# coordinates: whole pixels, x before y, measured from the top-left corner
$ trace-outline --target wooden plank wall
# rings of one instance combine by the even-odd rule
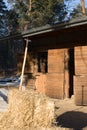
[[[74,84],[74,89],[75,101],[76,105],[87,105],[87,46],[81,46],[79,47],[75,47],[75,69]]]
[[[64,71],[64,49],[56,49],[52,50],[48,50],[48,73],[63,73]]]
[[[36,83],[35,81],[36,88],[39,92],[44,93],[50,97],[55,98],[63,99],[64,79],[64,49],[51,49],[53,50],[48,50],[48,73],[42,74],[38,74],[38,76],[36,78]]]
[[[87,73],[87,46],[82,46],[78,47],[75,47],[75,75],[86,75]]]
[[[82,75],[80,76],[74,76],[74,88],[75,100],[75,104],[78,105],[87,105],[87,75],[83,75],[85,76]]]
[[[65,79],[63,78],[65,78],[64,65],[64,55],[65,49],[56,49],[52,50],[48,50],[48,70],[47,79],[46,94],[50,96],[51,97],[62,99],[64,98],[65,88],[65,82],[64,84]]]
[[[53,98],[63,99],[64,98],[69,96],[69,73],[67,69],[68,69],[68,67],[65,71],[65,55],[67,55],[67,49],[51,49],[53,50],[48,50],[48,73],[42,74],[38,74],[38,76],[36,78],[36,83],[35,81],[36,88],[39,92],[44,93],[49,96]]]
[[[64,87],[63,89],[64,85],[64,75],[62,72],[61,74],[55,73],[49,73],[47,74],[47,78],[46,91],[45,89],[46,95],[47,95],[53,98],[63,99],[63,95],[64,97],[63,93],[64,89],[63,91]]]
[[[46,94],[46,80],[47,82],[46,74],[41,73],[37,73],[39,74],[36,76],[35,86],[37,90],[41,93]]]

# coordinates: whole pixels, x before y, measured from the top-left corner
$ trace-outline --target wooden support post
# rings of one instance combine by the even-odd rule
[[[85,4],[84,0],[81,0],[82,12],[85,16],[86,14]]]
[[[26,40],[26,44],[24,56],[23,64],[22,68],[21,79],[20,83],[19,90],[22,90],[23,79],[25,66],[27,54],[28,48],[28,42],[32,42],[30,40],[26,39],[24,40]]]
[[[63,100],[65,98],[69,98],[69,86],[70,88],[69,83],[69,58],[70,58],[69,54],[69,50],[67,49],[65,49],[64,52],[64,78],[63,91]]]

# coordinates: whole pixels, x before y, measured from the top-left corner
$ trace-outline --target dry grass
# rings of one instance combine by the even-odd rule
[[[39,93],[37,91],[31,90],[20,91],[16,89],[11,89],[9,93],[8,100],[9,102],[9,106],[8,111],[0,114],[0,130],[35,130],[52,130],[51,126],[54,121],[55,117],[54,112],[54,102],[49,99],[51,98],[46,97],[46,96]]]

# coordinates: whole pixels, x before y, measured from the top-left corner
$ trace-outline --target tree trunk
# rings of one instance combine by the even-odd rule
[[[84,0],[81,0],[82,12],[85,16],[86,15],[85,4]]]

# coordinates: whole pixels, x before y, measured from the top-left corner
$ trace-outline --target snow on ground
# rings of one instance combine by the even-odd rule
[[[7,110],[8,106],[7,99],[8,93],[8,89],[6,88],[0,88],[0,112],[5,111]]]
[[[11,86],[16,87],[19,85],[20,81],[20,76],[12,76],[10,77],[0,78],[0,113],[2,111],[6,111],[8,107],[8,100],[7,102],[8,98],[8,92]]]

